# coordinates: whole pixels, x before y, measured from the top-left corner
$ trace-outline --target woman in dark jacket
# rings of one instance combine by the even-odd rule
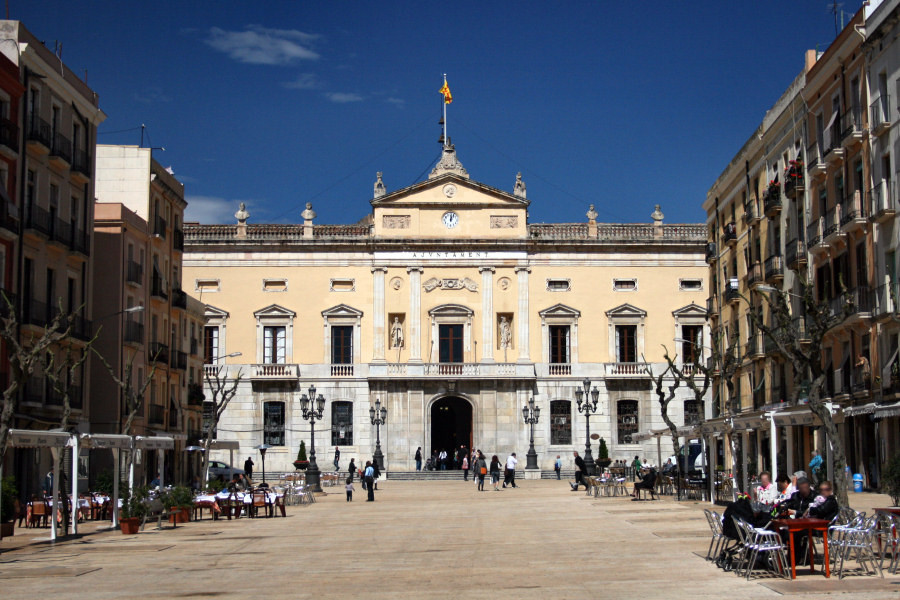
[[[351,458],[348,469],[349,478],[351,484],[355,478],[357,474],[357,468],[355,464],[355,458]]]
[[[830,521],[836,517],[840,511],[840,507],[833,493],[833,486],[831,482],[827,480],[823,480],[819,485],[819,495],[816,499],[810,506],[808,510],[808,516],[812,518],[824,519]],[[819,501],[820,496],[823,500]]]
[[[372,465],[374,473],[374,489],[376,490],[378,489],[377,485],[378,479],[380,476],[380,471],[378,461],[373,457],[372,461]]]
[[[491,482],[493,485],[494,491],[499,491],[499,482],[500,478],[501,464],[499,459],[497,455],[493,455],[490,465],[489,470],[491,477]]]

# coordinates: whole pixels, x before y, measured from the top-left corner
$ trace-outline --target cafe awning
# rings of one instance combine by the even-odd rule
[[[875,417],[876,419],[880,419],[900,416],[900,401],[895,403],[877,407],[874,411]]]
[[[845,417],[852,417],[866,415],[870,415],[876,412],[875,411],[877,406],[875,403],[867,403],[867,404],[856,406],[851,406],[843,408],[843,413]]]
[[[11,429],[9,433],[9,446],[19,448],[62,448],[67,447],[70,443],[72,435],[66,432]]]
[[[170,437],[154,436],[135,436],[134,441],[134,448],[139,449],[157,450],[174,449],[174,439]]]
[[[240,450],[240,443],[236,440],[212,440],[210,443],[210,450]],[[204,443],[201,441],[201,445]]]
[[[79,437],[79,444],[82,448],[93,449],[130,449],[132,445],[132,436],[115,434],[81,434]]]

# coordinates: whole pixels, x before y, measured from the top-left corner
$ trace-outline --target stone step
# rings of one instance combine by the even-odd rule
[[[391,471],[386,473],[387,480],[416,480],[431,481],[454,480],[463,480],[463,475],[461,470],[429,471]],[[574,470],[564,470],[560,471],[562,479],[574,479]],[[541,471],[541,479],[555,479],[556,475],[555,471],[545,471]],[[516,470],[516,480],[525,480],[525,474],[524,470]],[[470,478],[472,477],[472,473],[470,473]]]

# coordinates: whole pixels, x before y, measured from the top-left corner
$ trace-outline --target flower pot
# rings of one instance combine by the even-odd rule
[[[10,521],[1,523],[0,524],[0,538],[11,537],[14,535],[14,529],[15,521]]]
[[[601,468],[602,469],[606,469],[612,463],[612,459],[598,459],[594,462],[596,462],[597,466]]]
[[[179,524],[186,523],[190,521],[190,516],[192,511],[192,507],[179,506],[181,507],[172,507],[168,510],[173,511],[177,510],[180,512],[177,514],[169,514],[169,522]]]
[[[306,470],[310,462],[306,461],[294,461],[293,464],[296,470]]]
[[[128,518],[123,518],[119,520],[121,532],[125,535],[133,535],[138,533],[140,528],[140,524],[141,520],[136,517],[130,517]]]

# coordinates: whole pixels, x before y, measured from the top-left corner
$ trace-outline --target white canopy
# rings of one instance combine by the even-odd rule
[[[136,436],[134,439],[134,448],[141,449],[153,449],[157,450],[174,449],[174,440],[172,437],[150,436]]]
[[[79,444],[82,448],[93,449],[130,449],[132,446],[132,440],[131,436],[114,434],[81,434],[79,437]]]
[[[11,447],[24,448],[62,448],[70,446],[71,434],[60,431],[45,431],[31,430],[11,429],[9,432],[9,444]]]

